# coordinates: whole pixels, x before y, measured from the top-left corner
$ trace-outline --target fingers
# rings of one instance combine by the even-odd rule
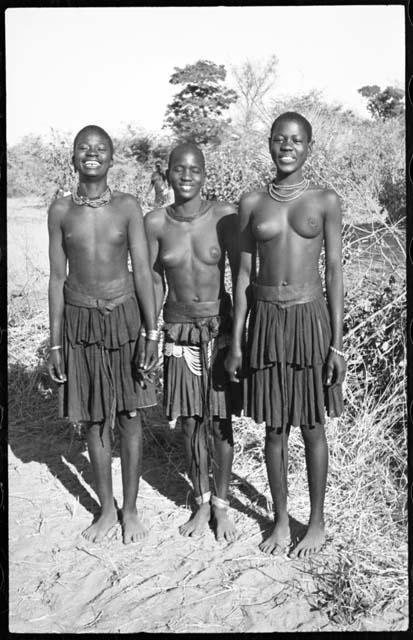
[[[328,364],[326,369],[325,384],[326,386],[330,386],[332,385],[334,370],[334,368],[332,364]]]
[[[337,375],[337,384],[342,384],[344,381],[346,372],[346,368],[344,367],[340,369]]]
[[[52,367],[48,367],[48,372],[51,379],[55,382],[60,384],[66,381],[66,375],[61,372],[59,368],[55,367],[57,368],[50,366]]]
[[[232,372],[228,372],[230,382],[237,383],[241,382],[240,381],[238,376],[237,378],[237,371],[230,371]]]

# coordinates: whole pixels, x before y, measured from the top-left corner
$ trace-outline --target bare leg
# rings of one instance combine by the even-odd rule
[[[200,419],[183,417],[182,422],[186,455],[189,468],[189,474],[194,488],[195,498],[209,491],[208,460],[208,453],[206,443],[206,426],[200,423]],[[179,528],[180,533],[185,536],[197,535],[203,531],[208,523],[211,515],[210,506],[209,502],[199,506],[194,516],[186,523]]]
[[[320,425],[314,428],[302,427],[301,429],[305,445],[305,449],[307,469],[311,508],[310,518],[306,534],[292,552],[290,557],[305,557],[321,548],[325,541],[324,514],[324,501],[326,486],[326,482],[328,463],[328,450],[324,427]]]
[[[231,419],[214,421],[214,463],[213,468],[216,497],[226,500],[229,486],[233,457],[233,440]],[[235,538],[235,526],[228,517],[228,509],[212,505],[212,511],[215,523],[215,531],[217,540],[225,539],[231,543]]]
[[[113,497],[111,465],[112,456],[111,451],[111,442],[110,425],[105,425],[101,436],[100,432],[102,428],[101,424],[92,423],[87,430],[87,437],[88,449],[94,475],[96,489],[101,505],[101,512],[98,520],[81,533],[87,539],[93,542],[97,542],[101,540],[116,523],[118,519]]]
[[[287,447],[285,447],[284,458],[283,464],[283,437],[281,429],[274,429],[267,427],[266,431],[265,452],[267,472],[275,513],[275,525],[273,531],[270,536],[259,545],[263,553],[278,555],[286,550],[290,543],[290,535],[289,520],[287,510],[287,480],[288,458]],[[288,439],[288,432],[283,436]]]
[[[140,478],[142,471],[142,431],[141,416],[138,410],[136,415],[131,417],[125,412],[118,415],[122,477],[123,493],[122,522],[123,541],[126,545],[131,542],[136,542],[147,536],[148,532],[139,519],[137,513],[136,503],[138,492]]]

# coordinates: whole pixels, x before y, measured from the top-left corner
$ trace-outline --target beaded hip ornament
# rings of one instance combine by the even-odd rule
[[[268,192],[271,197],[275,200],[282,202],[288,202],[297,198],[301,196],[307,189],[309,185],[309,180],[305,178],[302,181],[293,185],[286,185],[275,183],[274,181],[268,184]]]
[[[102,194],[96,198],[90,198],[86,196],[80,195],[78,192],[78,185],[76,185],[71,194],[73,202],[77,205],[83,206],[82,205],[91,207],[96,208],[107,205],[111,201],[112,195],[111,188],[110,190],[109,185]]]

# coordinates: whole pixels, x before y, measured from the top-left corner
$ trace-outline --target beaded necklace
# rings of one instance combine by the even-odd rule
[[[275,183],[274,181],[268,184],[268,191],[270,196],[275,200],[282,202],[288,202],[297,198],[301,196],[307,189],[309,185],[309,180],[304,178],[302,181],[293,185],[286,185]]]
[[[212,203],[209,203],[207,207],[203,210],[199,211],[192,215],[188,216],[181,216],[175,213],[175,211],[172,206],[166,207],[166,211],[169,216],[173,219],[179,222],[189,222],[199,218],[206,214],[212,206]]]
[[[72,199],[75,204],[82,206],[82,205],[91,207],[96,208],[107,205],[111,201],[112,195],[111,189],[107,186],[106,190],[102,194],[96,198],[90,198],[87,196],[80,195],[78,192],[78,185],[72,190]]]

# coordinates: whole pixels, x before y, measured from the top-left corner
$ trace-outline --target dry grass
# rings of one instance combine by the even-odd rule
[[[325,551],[302,565],[303,580],[306,572],[312,577],[313,587],[306,595],[313,608],[326,613],[334,630],[356,629],[367,618],[406,607],[407,598],[407,568],[405,346],[403,317],[395,324],[393,311],[400,306],[404,310],[403,232],[396,227],[380,228],[372,231],[363,239],[353,234],[357,229],[348,229],[344,237],[345,275],[351,289],[346,300],[346,316],[354,318],[383,286],[383,274],[395,273],[394,294],[388,304],[376,310],[374,320],[378,335],[383,335],[378,350],[387,340],[390,357],[377,385],[372,376],[370,362],[363,358],[368,320],[360,315],[360,322],[354,322],[345,339],[345,349],[349,356],[345,412],[341,418],[328,421],[327,428],[330,456],[326,509],[328,539]],[[27,287],[21,295],[9,300],[9,409],[10,429],[22,429],[30,422],[32,430],[40,430],[50,421],[56,422],[56,395],[44,372],[44,358],[48,335],[48,319],[43,297],[41,303]],[[264,428],[243,417],[235,422],[235,447],[234,472],[231,488],[235,500],[242,494],[250,514],[268,519],[271,507],[263,454]],[[295,521],[304,525],[308,517],[309,509],[303,444],[298,429],[293,429],[290,439],[289,476],[290,512]],[[173,476],[183,472],[182,454],[163,427],[152,427],[145,430],[145,451]],[[293,584],[288,587],[292,594],[296,588]]]

